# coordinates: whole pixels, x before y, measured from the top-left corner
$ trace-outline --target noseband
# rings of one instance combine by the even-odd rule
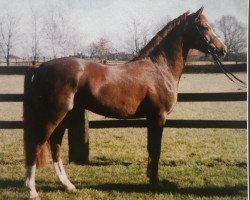
[[[209,41],[207,38],[204,34],[203,31],[200,30],[197,24],[195,24],[195,27],[202,39],[204,43],[203,42],[203,46],[208,50],[206,51],[212,55],[214,60],[218,66],[219,66],[222,71],[229,79],[230,80],[239,86],[245,88],[247,88],[247,84],[243,81],[238,78],[233,74],[232,73],[229,69],[224,66],[220,60],[217,49],[211,45],[211,43],[216,36],[213,36]]]
[[[216,38],[216,36],[213,36],[209,41],[207,38],[204,34],[203,31],[202,32],[196,23],[195,26],[195,27],[202,39],[204,43],[203,44],[203,45],[207,50],[208,53],[213,54],[217,54],[217,49],[215,47],[211,46],[211,42],[215,39],[213,38]]]

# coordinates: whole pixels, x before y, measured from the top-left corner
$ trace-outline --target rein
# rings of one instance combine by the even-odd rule
[[[241,80],[232,73],[229,69],[224,66],[219,58],[219,57],[216,51],[218,51],[210,45],[210,41],[208,41],[208,40],[202,32],[197,25],[195,27],[205,43],[206,46],[208,50],[206,51],[212,55],[215,62],[226,76],[228,77],[228,79],[237,85],[244,88],[247,88],[247,84],[243,81]]]
[[[227,68],[223,65],[219,58],[217,54],[212,52],[209,52],[213,57],[214,60],[223,72],[229,79],[230,80],[239,86],[245,88],[247,88],[247,84],[243,81],[241,80],[237,77]]]

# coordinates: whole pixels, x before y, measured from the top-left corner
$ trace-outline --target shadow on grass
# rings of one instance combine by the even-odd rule
[[[218,187],[214,186],[209,187],[192,187],[180,188],[174,183],[167,181],[163,181],[162,183],[164,187],[164,189],[160,192],[158,193],[173,194],[189,195],[206,196],[208,197],[213,196],[246,196],[247,194],[247,186],[243,185],[231,186]],[[119,183],[111,184],[113,183],[109,183],[107,184],[103,184],[95,186],[90,186],[89,188],[98,190],[103,191],[110,191],[129,192],[146,193],[151,191],[149,184],[127,184]]]
[[[26,190],[25,183],[24,185],[24,180],[17,180],[3,179],[5,180],[0,179],[0,190],[3,189],[9,190],[13,190],[17,191],[17,190],[21,191],[22,190]],[[63,191],[65,190],[63,186],[59,183],[55,183],[53,186],[52,183],[49,183],[45,181],[36,181],[37,188],[38,190],[42,190],[44,192],[52,192],[60,190]]]
[[[23,188],[24,186],[24,181],[20,180],[15,180],[3,179],[5,180],[0,179],[0,189],[4,189],[19,188]]]
[[[133,164],[130,162],[112,161],[114,162],[110,161],[106,161],[100,160],[102,161],[91,161],[86,165],[93,166],[108,166],[121,165],[127,167]]]
[[[174,183],[167,181],[162,182],[164,189],[159,193],[172,194],[190,195],[205,196],[209,197],[212,196],[217,196],[221,197],[228,196],[247,196],[247,186],[245,185],[230,186],[218,187],[214,186],[212,187],[194,187],[180,188]],[[133,192],[142,193],[147,193],[151,191],[149,184],[134,184],[112,183],[106,183],[108,184],[103,184],[92,186],[85,186],[86,188],[109,192],[111,191],[115,191],[131,193]],[[1,180],[0,178],[0,189],[10,189],[10,190],[14,189],[15,191],[20,190],[25,190],[24,181],[20,180],[11,180],[7,179]],[[53,185],[50,183],[49,185],[44,182],[37,181],[38,185],[37,189],[45,192],[64,191],[64,188],[56,183]],[[79,185],[77,188],[80,189]]]

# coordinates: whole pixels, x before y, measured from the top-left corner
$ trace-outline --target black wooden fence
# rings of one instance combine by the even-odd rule
[[[136,127],[146,127],[146,119],[120,120],[108,120],[88,121],[87,113],[84,111],[82,112],[75,113],[76,117],[79,119],[79,123],[74,124],[74,126],[69,127],[69,160],[76,163],[83,164],[88,162],[89,150],[89,141],[88,128],[113,128]],[[173,120],[169,119],[164,127],[181,128],[229,128],[238,129],[247,128],[247,120]],[[223,92],[221,93],[180,93],[178,96],[178,102],[197,102],[240,101],[247,101],[247,92]],[[25,67],[0,67],[0,75],[24,75],[28,69],[33,69],[30,67]],[[0,102],[23,102],[23,94],[0,94]],[[23,121],[0,121],[0,129],[19,129],[23,128]],[[204,71],[204,67],[201,71],[197,66],[187,66],[185,72],[186,73],[218,73],[217,69],[214,66],[210,69]],[[236,65],[234,67],[230,66],[233,70],[231,71],[246,71],[246,66]],[[211,70],[214,69],[215,71]]]
[[[169,119],[165,127],[182,128],[246,128],[247,122],[243,120],[173,120]],[[226,93],[182,93],[178,94],[178,102],[216,102],[221,101],[225,102],[230,101],[247,101],[247,92],[228,92]],[[109,128],[130,127],[146,127],[146,121],[142,119],[134,119],[132,120],[109,120],[89,121],[89,128]],[[0,102],[23,102],[23,94],[0,94]],[[0,129],[19,129],[23,128],[23,121],[0,121]]]

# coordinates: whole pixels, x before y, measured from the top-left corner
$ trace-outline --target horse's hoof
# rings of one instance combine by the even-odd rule
[[[40,200],[42,199],[38,196],[29,198],[31,200]]]
[[[66,191],[69,193],[76,193],[77,191],[78,190],[74,187],[72,188],[66,188]]]
[[[28,199],[31,200],[40,200],[41,199],[37,192],[35,191],[36,192],[31,192]]]

